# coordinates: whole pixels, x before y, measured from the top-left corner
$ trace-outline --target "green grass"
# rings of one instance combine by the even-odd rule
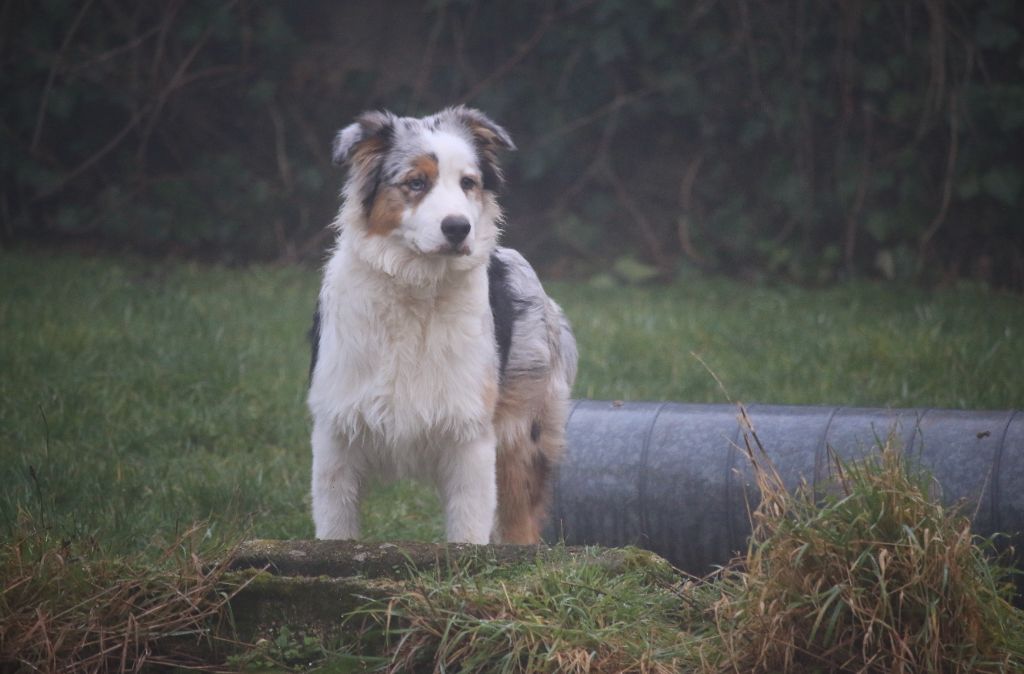
[[[0,442],[5,489],[0,505],[5,523],[20,509],[31,511],[37,520],[76,533],[98,533],[129,548],[166,536],[197,519],[209,519],[213,536],[226,528],[232,536],[246,526],[264,536],[303,536],[311,533],[305,517],[302,386],[306,364],[302,331],[313,289],[312,275],[296,270],[230,270],[65,257],[3,256],[0,353]]]
[[[586,285],[548,284],[572,318],[582,358],[575,396],[604,399],[649,399],[691,402],[724,402],[723,395],[702,365],[689,354],[696,352],[723,381],[733,397],[748,402],[857,406],[997,409],[1021,407],[1024,397],[1024,301],[1018,296],[989,292],[973,285],[933,291],[890,284],[858,283],[817,290],[788,287],[745,285],[729,281],[696,278],[667,287],[595,289]]]
[[[134,551],[151,544],[164,545],[195,520],[207,520],[208,538],[310,537],[308,421],[304,401],[308,361],[306,334],[317,288],[318,272],[300,268],[257,267],[239,269],[25,251],[0,253],[0,533],[10,532],[21,511],[62,537],[98,536],[113,550]],[[549,288],[573,320],[582,354],[576,397],[725,402],[716,382],[690,353],[698,353],[725,383],[734,399],[776,403],[993,408],[1020,407],[1024,394],[1024,304],[1019,297],[968,287],[934,291],[862,283],[822,290],[744,285],[727,281],[692,278],[668,287],[598,288],[582,283],[552,283]],[[438,538],[441,530],[436,497],[422,488],[401,484],[373,492],[366,509],[366,534],[374,538]]]
[[[166,590],[172,614],[175,581],[163,581],[169,559],[180,559],[200,574],[199,558],[243,537],[310,537],[308,421],[304,403],[308,360],[307,329],[319,279],[315,270],[258,266],[240,269],[23,251],[0,253],[0,529],[3,585],[14,636],[37,630],[34,591],[43,596],[62,578],[76,591],[50,598],[55,608],[95,592],[147,596],[154,582]],[[745,285],[723,280],[692,278],[671,286],[600,288],[581,283],[548,284],[574,323],[582,354],[576,397],[725,402],[720,386],[693,354],[699,354],[738,400],[773,403],[984,408],[1020,408],[1024,391],[1024,304],[1019,297],[963,286],[936,291],[861,283],[821,290]],[[770,671],[789,656],[768,648],[809,643],[843,659],[856,654],[856,631],[822,632],[813,626],[832,623],[838,600],[810,573],[783,575],[762,562],[767,552],[835,535],[864,508],[829,519],[790,499],[768,532],[801,530],[804,539],[784,540],[766,535],[751,550],[746,565],[714,583],[681,582],[649,564],[613,573],[599,564],[544,566],[422,579],[366,615],[397,619],[390,653],[395,663],[446,664],[469,671],[492,671],[495,661],[506,671],[715,671],[726,662]],[[1020,662],[1019,613],[985,613],[1001,601],[975,547],[964,555],[963,525],[947,556],[918,554],[910,543],[895,539],[887,554],[909,551],[913,560],[931,559],[920,610],[933,615],[950,589],[944,584],[960,558],[980,573],[958,596],[988,598],[971,616],[984,639],[945,651],[991,661]],[[442,532],[437,498],[426,488],[402,483],[373,490],[363,512],[367,537],[439,539]],[[870,585],[852,587],[839,620],[857,614],[865,597],[889,602],[889,595]],[[856,563],[873,559],[842,540],[829,555],[832,569],[854,568],[842,552],[857,552]],[[81,631],[76,614],[56,614],[75,623],[54,623],[56,633]],[[885,637],[898,646],[919,634],[898,630]],[[776,592],[775,613],[760,613],[767,592]],[[102,620],[89,628],[94,635],[121,624]],[[349,655],[335,654],[342,672]]]
[[[414,579],[388,602],[371,602],[358,617],[371,617],[385,633],[392,671],[446,671],[494,673],[680,671],[680,664],[693,662],[702,637],[686,628],[700,623],[700,616],[679,596],[679,579],[664,560],[639,550],[629,550],[623,564],[610,564],[598,554],[557,557],[531,564],[429,574]]]

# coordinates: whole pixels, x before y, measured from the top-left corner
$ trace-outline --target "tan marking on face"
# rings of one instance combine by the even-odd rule
[[[368,219],[368,233],[372,235],[386,236],[401,225],[402,215],[408,204],[404,190],[396,186],[388,186],[379,188]]]
[[[437,160],[427,154],[414,159],[410,168],[403,176],[399,184],[383,186],[379,188],[370,213],[368,233],[372,235],[385,236],[401,226],[402,215],[405,210],[420,203],[436,182],[439,171]],[[409,183],[414,180],[424,181],[424,189],[416,192],[409,187]]]
[[[437,159],[430,155],[422,155],[413,160],[410,175],[420,174],[429,185],[435,184],[439,174],[439,169]]]
[[[439,170],[437,162],[432,156],[424,155],[413,160],[412,165],[402,178],[401,186],[410,204],[415,205],[422,201],[437,181]],[[411,189],[411,182],[415,180],[422,181],[424,189],[418,191]]]

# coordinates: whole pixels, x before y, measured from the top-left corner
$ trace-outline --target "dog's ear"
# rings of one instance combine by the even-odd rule
[[[361,163],[375,155],[381,155],[389,144],[394,133],[395,115],[386,111],[369,111],[361,114],[354,123],[338,132],[333,142],[332,157],[334,163],[340,165]]]
[[[393,140],[396,118],[391,112],[368,111],[360,115],[354,123],[338,132],[333,144],[333,160],[336,164],[348,166],[358,189],[358,193],[366,214],[370,212],[380,183],[384,156]]]
[[[497,160],[497,153],[501,150],[515,150],[516,148],[509,134],[505,129],[494,122],[481,111],[463,106],[457,106],[449,110],[450,114],[471,133],[475,144],[483,161],[482,169],[485,189],[493,191],[501,188],[504,183],[504,177],[500,166]]]
[[[457,106],[451,109],[452,114],[472,132],[475,140],[484,145],[490,146],[495,149],[512,150],[516,148],[510,136],[506,130],[494,122],[482,112],[476,109],[463,106]]]

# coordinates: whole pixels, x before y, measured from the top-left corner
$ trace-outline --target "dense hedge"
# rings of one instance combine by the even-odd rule
[[[504,201],[513,220],[508,239],[553,271],[585,273],[609,267],[622,276],[671,275],[690,267],[822,282],[849,274],[940,279],[968,277],[1024,288],[1024,227],[1018,221],[1024,171],[1015,148],[1024,147],[1024,4],[1009,0],[952,0],[816,2],[617,0],[494,3],[454,0],[367,3],[12,0],[3,4],[0,33],[2,234],[5,240],[80,238],[235,258],[318,258],[326,242],[322,228],[335,211],[340,176],[328,159],[332,133],[365,107],[386,107],[404,114],[423,114],[458,101],[481,107],[510,129],[521,150],[508,159],[511,188]]]

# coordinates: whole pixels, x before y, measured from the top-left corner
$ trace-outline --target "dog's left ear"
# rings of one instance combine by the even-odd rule
[[[346,127],[337,133],[332,146],[332,158],[335,164],[342,165],[346,164],[353,160],[359,152],[360,147],[364,147],[363,155],[380,154],[390,142],[393,133],[396,117],[388,111],[368,111],[361,114],[354,123]]]
[[[493,191],[499,189],[504,183],[504,177],[500,166],[497,160],[497,153],[501,150],[516,150],[515,145],[507,131],[494,122],[481,111],[463,106],[457,106],[449,110],[456,120],[470,131],[484,164],[482,168],[484,183],[484,188]]]

